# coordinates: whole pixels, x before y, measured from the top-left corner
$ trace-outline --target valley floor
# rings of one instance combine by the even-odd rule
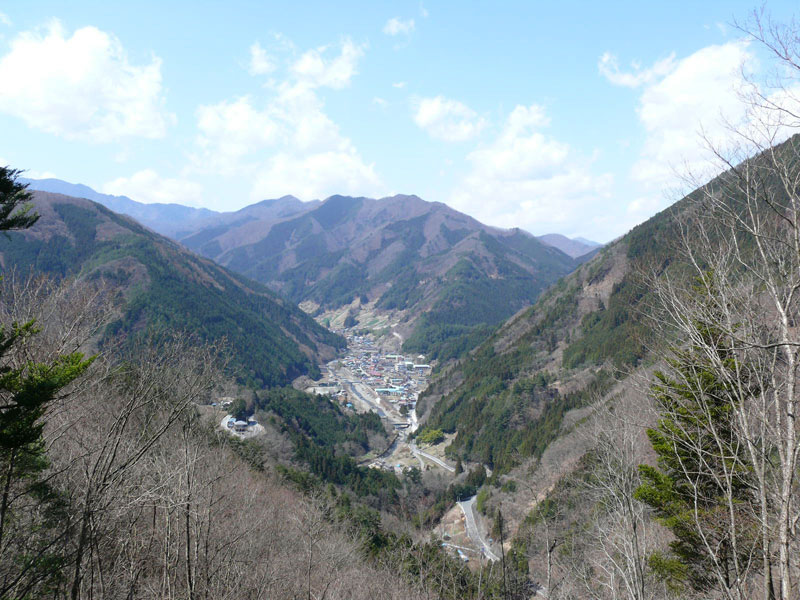
[[[365,456],[361,463],[370,467],[394,472],[401,476],[416,468],[422,471],[437,471],[452,481],[457,476],[455,466],[446,459],[444,449],[456,436],[448,434],[444,441],[436,445],[420,448],[414,440],[409,438],[419,427],[416,412],[416,399],[427,386],[430,367],[420,362],[424,357],[408,357],[398,353],[388,353],[377,347],[371,335],[360,336],[345,331],[348,344],[346,357],[327,363],[323,380],[305,391],[313,393],[327,394],[347,408],[357,412],[375,412],[398,433],[382,453]],[[448,523],[436,527],[434,534],[442,540],[442,544],[466,562],[469,557],[495,561],[499,559],[484,535],[487,528],[482,516],[474,508],[475,496],[462,501],[449,512]]]

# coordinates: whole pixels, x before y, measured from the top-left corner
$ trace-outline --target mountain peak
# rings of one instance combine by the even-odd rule
[[[591,252],[602,245],[601,244],[582,238],[570,238],[561,234],[553,233],[536,237],[541,241],[547,245],[557,248],[572,258],[578,258]]]

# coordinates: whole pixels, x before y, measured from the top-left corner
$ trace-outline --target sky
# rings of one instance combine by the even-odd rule
[[[733,25],[747,20],[755,4],[733,0],[696,2],[372,1],[353,2],[181,1],[160,2],[0,0],[0,164],[26,170],[28,178],[55,177],[142,202],[173,202],[228,212],[263,199],[291,194],[306,201],[336,194],[379,197],[402,193],[443,202],[492,226],[610,241],[675,201],[685,189],[682,176],[687,169],[701,171],[707,158],[699,134],[724,136],[723,119],[739,120],[743,72],[760,78],[769,68],[769,57]],[[765,6],[775,21],[791,19],[794,2],[770,2]]]

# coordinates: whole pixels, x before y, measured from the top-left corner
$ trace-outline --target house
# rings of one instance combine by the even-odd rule
[[[247,421],[240,420],[236,420],[238,421],[235,421],[233,427],[235,432],[237,432],[241,433],[246,431],[248,427],[248,425]]]

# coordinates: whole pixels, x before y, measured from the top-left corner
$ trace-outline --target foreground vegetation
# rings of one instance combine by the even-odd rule
[[[229,386],[224,351],[176,332],[105,342],[100,353],[93,342],[117,313],[119,298],[99,281],[8,278],[2,281],[0,319],[3,323],[0,382],[0,463],[3,485],[0,507],[0,597],[5,598],[412,598],[497,598],[512,588],[495,569],[475,574],[436,545],[385,530],[381,513],[358,500],[399,485],[394,476],[354,466],[352,446],[366,447],[383,426],[373,416],[347,416],[326,400],[285,388],[263,390],[252,396],[253,408],[273,421],[267,424],[294,445],[296,464],[310,466],[310,472],[278,466],[268,452],[254,453],[252,443],[237,441],[203,416],[209,402]],[[25,210],[26,191],[14,182],[14,171],[0,171],[0,229],[27,228],[37,217]]]

